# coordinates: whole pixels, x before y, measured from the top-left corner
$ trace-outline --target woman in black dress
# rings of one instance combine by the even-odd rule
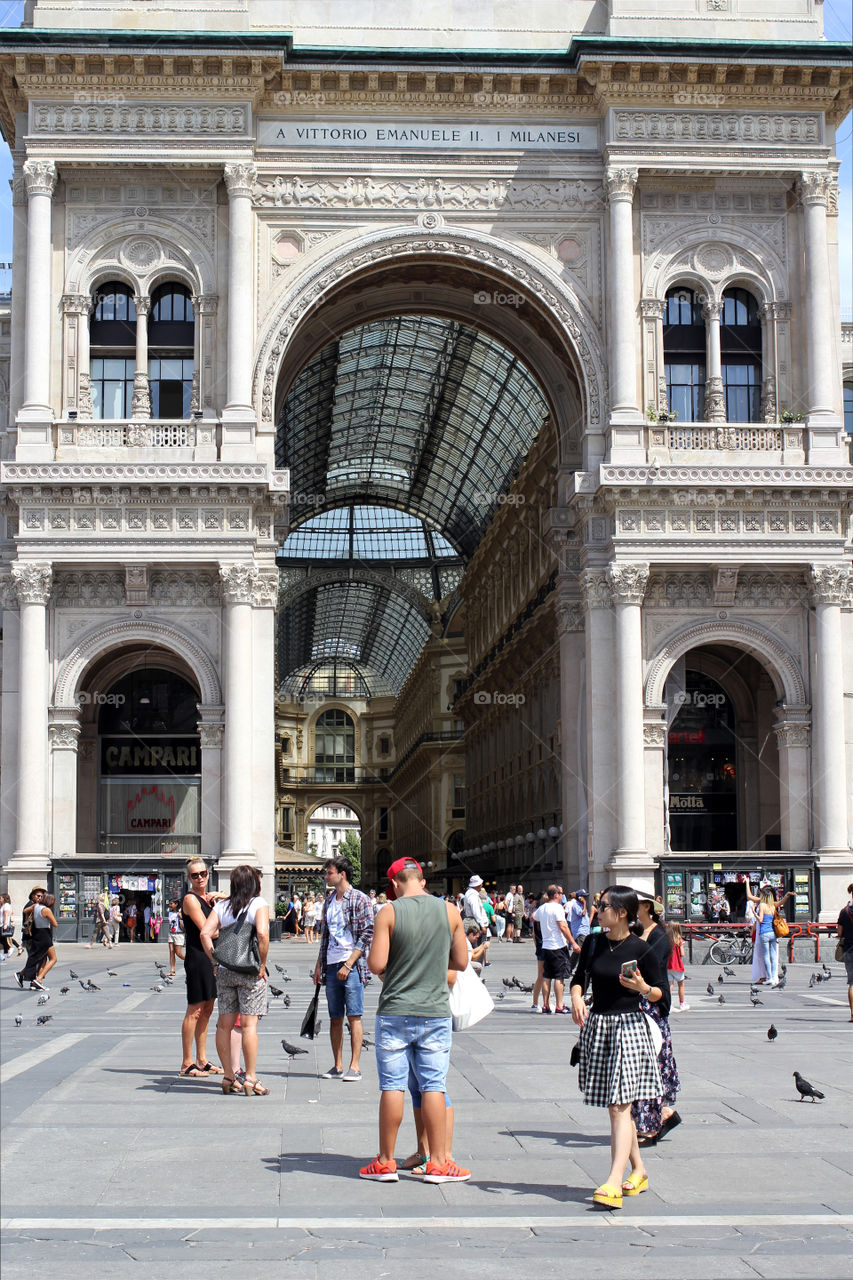
[[[653,1005],[662,999],[665,983],[653,950],[637,936],[638,897],[630,888],[616,885],[602,891],[598,918],[603,934],[590,934],[584,941],[571,986],[572,1019],[580,1028],[579,1082],[587,1105],[607,1107],[610,1115],[612,1163],[608,1178],[593,1194],[593,1203],[606,1208],[621,1208],[623,1195],[635,1195],[648,1189],[648,1180],[631,1115],[632,1101],[662,1096],[663,1089],[657,1057],[648,1021],[639,1008],[641,995]],[[593,1008],[590,1014],[583,999],[588,982],[592,982]],[[630,1161],[632,1173],[623,1181],[625,1166]]]
[[[213,1012],[216,994],[216,985],[212,966],[201,945],[200,933],[217,897],[208,891],[209,871],[202,859],[193,859],[186,865],[191,887],[183,899],[182,908],[185,942],[184,960],[187,991],[187,1009],[181,1028],[182,1054],[181,1076],[195,1078],[211,1074],[221,1074],[221,1070],[209,1062],[206,1053],[206,1040],[209,1020]]]
[[[661,1031],[662,1042],[658,1057],[663,1085],[662,1098],[638,1100],[632,1104],[632,1116],[637,1130],[639,1147],[655,1145],[659,1139],[681,1123],[681,1118],[674,1108],[680,1082],[673,1052],[669,1020],[671,1008],[671,992],[668,981],[664,981],[662,1000],[653,1005],[641,996],[640,1009],[657,1023]],[[662,974],[666,978],[672,948],[668,933],[660,922],[664,903],[637,890],[638,904],[638,920],[643,929],[642,938],[654,950]]]

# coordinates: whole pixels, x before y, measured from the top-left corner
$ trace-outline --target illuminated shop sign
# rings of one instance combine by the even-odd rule
[[[160,775],[167,774],[196,775],[200,773],[201,760],[199,738],[161,738],[156,740],[107,738],[101,739],[101,772],[103,776],[139,775],[143,774]]]

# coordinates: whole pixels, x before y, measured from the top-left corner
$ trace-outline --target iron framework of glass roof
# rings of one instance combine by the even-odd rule
[[[548,413],[546,401],[531,373],[507,348],[469,326],[431,316],[400,316],[364,324],[326,345],[298,375],[285,398],[277,434],[277,465],[290,468],[293,528],[278,558],[288,598],[279,618],[279,671],[283,695],[362,697],[400,691],[430,632],[431,604],[454,593],[465,567]]]

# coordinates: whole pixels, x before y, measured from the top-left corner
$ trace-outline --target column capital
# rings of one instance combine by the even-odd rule
[[[665,314],[666,304],[665,300],[652,298],[641,299],[640,306],[643,319],[659,320],[663,320]]]
[[[834,174],[825,170],[802,171],[796,185],[796,193],[802,205],[823,205],[830,211],[834,212],[837,208],[837,180]]]
[[[845,565],[810,565],[809,573],[810,600],[813,605],[827,604],[850,607],[853,603],[853,570]]]
[[[146,294],[138,294],[134,293],[133,298],[134,304],[137,312],[137,316],[148,316],[151,306],[151,297]]]
[[[720,319],[722,308],[721,302],[715,298],[706,296],[702,304],[702,312],[703,318],[707,321]]]
[[[557,623],[557,630],[559,635],[574,632],[584,631],[584,609],[582,600],[576,596],[571,596],[567,594],[559,594],[555,603],[555,611]]]
[[[649,563],[631,563],[627,564],[610,564],[607,573],[613,604],[618,605],[625,604],[638,606],[642,604],[649,576]]]
[[[61,305],[62,311],[65,316],[79,315],[88,316],[93,308],[93,299],[87,294],[66,293],[61,296]]]
[[[233,564],[220,565],[219,569],[224,601],[231,604],[249,604],[259,607],[275,607],[278,601],[279,582],[277,568],[262,568],[253,563],[238,562]]]
[[[53,750],[70,750],[76,753],[81,729],[80,724],[67,721],[49,723],[48,728],[49,742]]]
[[[193,295],[191,300],[194,308],[200,315],[212,315],[216,313],[218,307],[219,297],[215,294],[203,294],[199,295]]]
[[[251,197],[257,178],[257,168],[254,163],[248,161],[227,163],[224,167],[224,179],[229,197],[246,196]]]
[[[580,582],[585,608],[589,610],[596,608],[609,608],[612,603],[607,571],[603,569],[587,569],[580,574]]]
[[[224,723],[217,723],[200,721],[198,725],[198,731],[202,750],[207,749],[214,749],[221,750],[223,745],[225,728]]]
[[[630,167],[620,167],[612,166],[607,169],[605,175],[605,189],[608,202],[621,201],[632,202],[636,185],[638,180],[638,169]]]
[[[58,175],[55,163],[51,160],[27,160],[22,168],[28,199],[36,195],[45,195],[51,198],[56,185]]]
[[[52,586],[52,564],[48,562],[15,562],[10,567],[17,591],[20,604],[39,604],[46,606],[50,597]]]

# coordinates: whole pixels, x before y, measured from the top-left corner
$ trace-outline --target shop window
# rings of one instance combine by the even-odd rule
[[[722,302],[720,338],[721,344],[722,374],[726,407],[726,417],[729,422],[756,422],[760,420],[761,373],[762,361],[762,335],[757,301],[747,290],[737,288],[725,291]]]
[[[189,417],[194,367],[193,359],[194,341],[194,314],[189,291],[185,286],[170,283],[161,286],[154,291],[148,322],[149,362],[149,374],[153,417],[163,419],[184,419]]]
[[[664,361],[668,408],[677,415],[678,422],[700,422],[704,416],[705,378],[705,325],[700,301],[692,289],[678,288],[667,292],[664,319]]]
[[[729,850],[738,848],[736,753],[736,724],[731,700],[721,685],[708,677],[688,669],[685,688],[677,694],[681,708],[672,723],[668,736],[668,774],[670,847],[673,852]]]
[[[197,725],[198,690],[177,674],[156,667],[131,672],[107,690],[89,693],[98,705],[100,820],[100,852],[144,858],[150,855],[192,857],[200,850],[200,817],[201,751]]]

